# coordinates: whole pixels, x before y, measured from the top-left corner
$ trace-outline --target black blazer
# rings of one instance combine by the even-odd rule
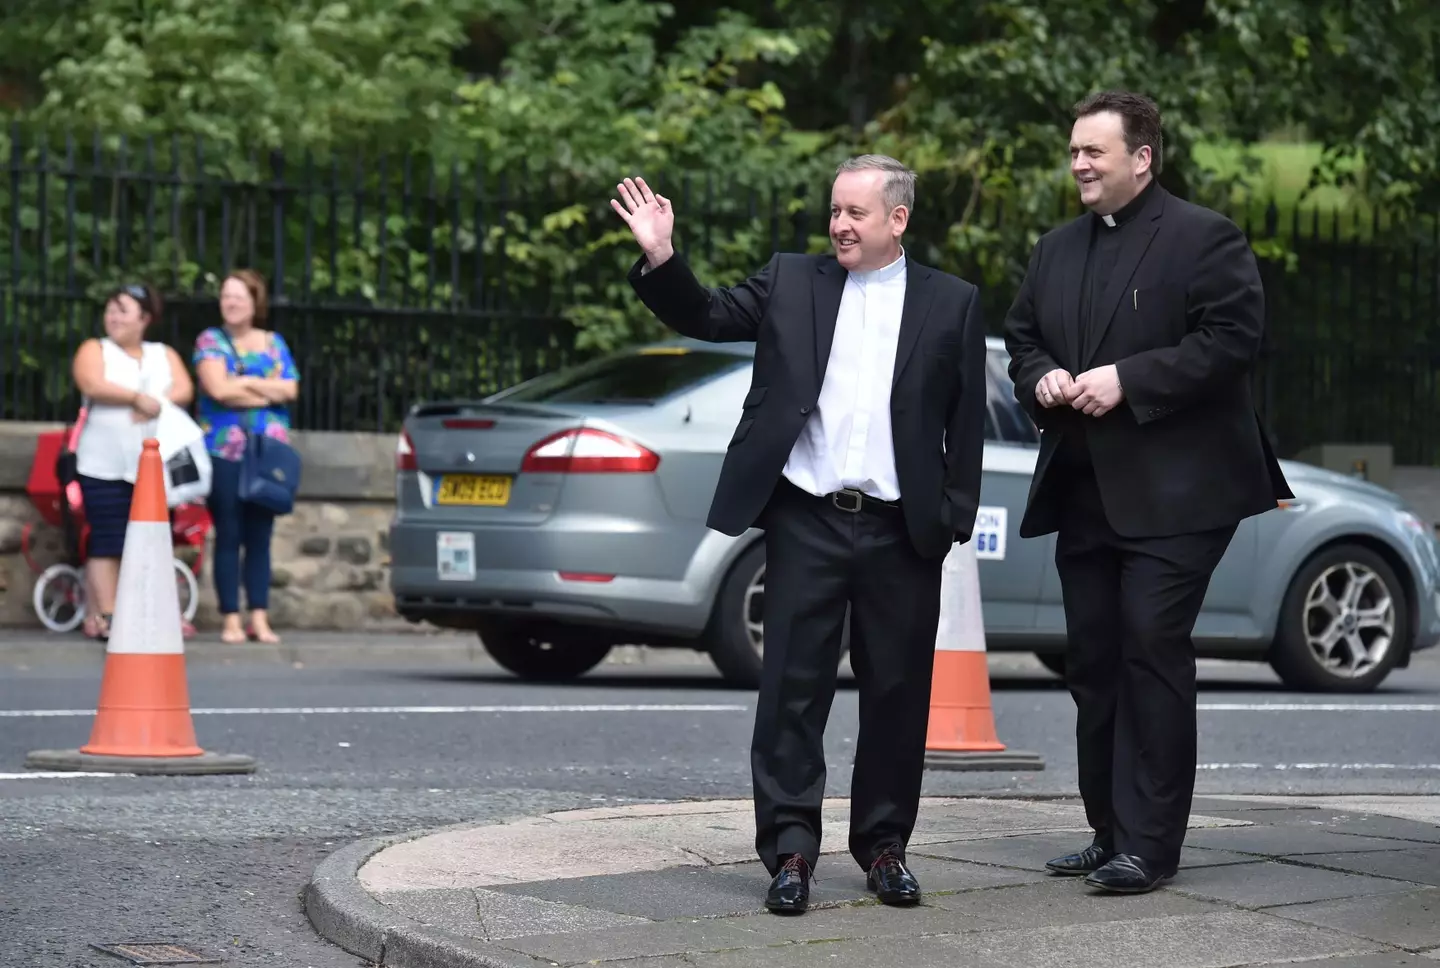
[[[1063,479],[1045,480],[1061,435],[1088,431],[1090,451],[1107,518],[1118,534],[1128,537],[1165,536],[1223,527],[1272,508],[1291,493],[1253,405],[1249,381],[1263,333],[1264,293],[1254,254],[1240,228],[1220,214],[1174,197],[1157,184],[1127,232],[1109,285],[1103,290],[1089,357],[1079,359],[1081,287],[1093,216],[1088,213],[1042,237],[1033,249],[1024,281],[1003,326],[1017,400],[1042,431],[1042,443],[1019,535],[1028,538],[1057,530]],[[1046,409],[1034,399],[1037,382],[1058,366],[1073,374],[1114,363],[1125,395],[1121,405],[1098,419],[1066,406]]]
[[[752,384],[724,461],[707,524],[724,534],[739,535],[757,522],[780,479],[785,464],[820,394],[847,273],[832,256],[777,253],[757,274],[730,288],[703,288],[678,253],[653,270],[642,275],[643,257],[627,276],[643,303],[667,326],[690,337],[713,342],[756,342]],[[979,500],[986,398],[985,337],[976,286],[907,258],[907,277],[891,396],[892,435],[902,508],[912,545],[924,557],[944,557],[954,542],[970,540]]]

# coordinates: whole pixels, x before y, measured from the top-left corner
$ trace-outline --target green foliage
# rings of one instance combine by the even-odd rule
[[[448,61],[452,51],[463,43],[467,0],[298,0],[286,3],[220,3],[192,0],[68,0],[0,17],[0,65],[33,81],[35,103],[25,114],[31,121],[57,129],[101,129],[109,135],[147,136],[200,135],[223,151],[243,154],[271,149],[337,151],[381,144],[410,144],[424,149],[445,136],[457,74]]]
[[[145,274],[180,292],[214,293],[220,251],[283,273],[287,292],[313,302],[568,318],[580,351],[593,352],[659,333],[623,278],[637,252],[608,202],[620,177],[641,174],[677,203],[680,243],[704,280],[730,283],[756,269],[775,246],[823,251],[830,172],[847,153],[884,150],[922,174],[910,245],[918,257],[979,281],[998,316],[1037,236],[1076,212],[1066,155],[1072,103],[1099,87],[1138,87],[1161,103],[1167,127],[1162,180],[1173,190],[1252,222],[1255,249],[1270,269],[1303,280],[1315,254],[1296,247],[1294,227],[1382,243],[1420,231],[1415,213],[1440,206],[1440,7],[1427,0],[986,0],[961,7],[947,0],[888,5],[858,0],[315,0],[254,4],[169,0],[31,0],[0,11],[0,92],[25,130],[18,191],[0,193],[0,264],[18,263],[23,284],[92,293],[125,274]],[[334,354],[360,337],[337,324]],[[143,174],[108,178],[118,167]]]
[[[784,71],[803,54],[803,38],[786,31],[760,28],[742,14],[721,10],[713,22],[687,28],[663,51],[656,36],[671,12],[669,5],[630,0],[519,0],[491,3],[488,13],[515,38],[498,72],[460,86],[459,125],[466,143],[475,147],[474,163],[524,181],[529,194],[545,193],[557,218],[509,222],[503,235],[491,234],[486,246],[503,246],[508,265],[536,288],[567,280],[560,311],[577,323],[580,349],[602,349],[658,333],[654,319],[632,297],[623,274],[635,257],[633,240],[608,205],[620,178],[639,175],[675,197],[685,233],[700,220],[734,212],[725,199],[712,199],[710,211],[685,206],[679,196],[685,173],[722,173],[727,193],[784,189],[822,177],[836,162],[818,152],[822,139],[794,129],[786,118],[787,102],[774,80],[748,86],[742,77],[756,71]],[[731,279],[754,270],[767,253],[747,247],[698,266],[715,277]]]

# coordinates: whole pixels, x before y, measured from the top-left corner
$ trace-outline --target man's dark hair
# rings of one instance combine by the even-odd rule
[[[1151,171],[1158,176],[1163,166],[1163,142],[1161,116],[1157,104],[1150,98],[1140,94],[1122,91],[1103,91],[1089,95],[1074,106],[1074,118],[1078,119],[1103,112],[1114,112],[1121,117],[1127,151],[1133,155],[1143,144],[1152,147]]]

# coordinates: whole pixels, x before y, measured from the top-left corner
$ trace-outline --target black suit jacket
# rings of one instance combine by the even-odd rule
[[[1228,526],[1277,506],[1277,499],[1292,496],[1254,408],[1249,381],[1263,333],[1264,293],[1254,256],[1241,229],[1220,214],[1174,197],[1157,185],[1127,230],[1111,278],[1101,291],[1087,358],[1080,358],[1081,288],[1093,216],[1088,213],[1040,238],[1032,252],[1026,276],[1004,325],[1016,398],[1042,431],[1041,448],[1019,534],[1026,538],[1057,530],[1065,480],[1046,480],[1062,435],[1086,433],[1107,520],[1125,537],[1166,536]],[[1074,375],[1105,364],[1116,364],[1124,395],[1121,405],[1097,419],[1067,406],[1044,408],[1034,398],[1038,380],[1059,366]]]
[[[777,253],[757,274],[730,288],[702,288],[679,253],[643,275],[641,258],[627,276],[642,301],[665,325],[689,337],[715,342],[756,342],[752,384],[724,461],[707,524],[723,534],[738,535],[757,522],[782,474],[783,468],[820,395],[847,273],[832,256]],[[907,258],[907,280],[891,394],[892,437],[903,512],[912,544],[924,557],[943,557],[954,542],[969,540],[979,501],[986,397],[985,336],[976,286]]]

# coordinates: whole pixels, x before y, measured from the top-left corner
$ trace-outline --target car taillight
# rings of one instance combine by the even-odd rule
[[[631,441],[607,432],[589,428],[576,428],[557,433],[538,442],[527,452],[521,467],[522,473],[648,473],[658,468],[659,455]]]
[[[418,466],[414,451],[413,443],[410,438],[407,431],[401,431],[397,444],[395,458],[395,466],[397,471],[418,471]]]

